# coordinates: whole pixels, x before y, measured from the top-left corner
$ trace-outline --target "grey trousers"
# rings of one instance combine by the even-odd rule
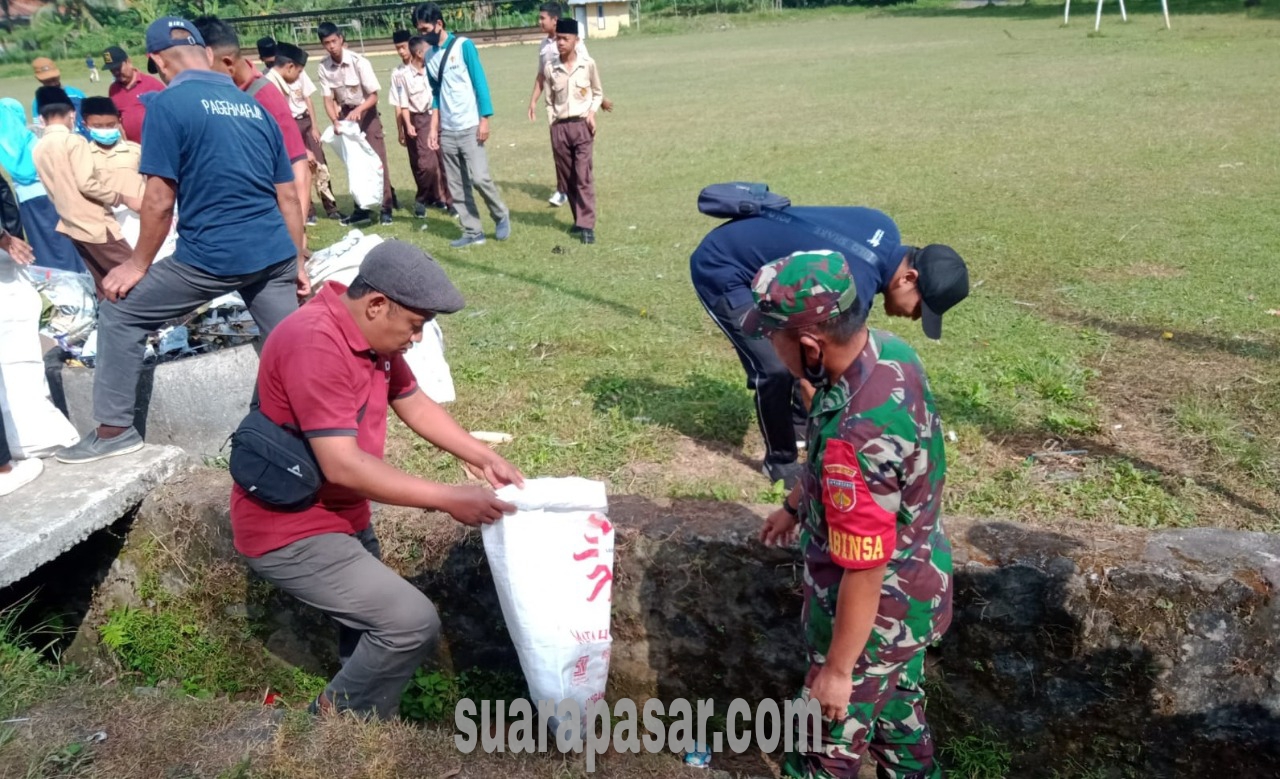
[[[387,719],[396,715],[403,690],[417,668],[433,653],[442,627],[436,608],[427,597],[380,561],[380,548],[372,525],[354,537],[334,532],[305,538],[257,558],[247,558],[247,565],[256,573],[299,600],[322,611],[338,622],[340,671],[327,686],[324,695],[340,709]]]
[[[484,234],[473,189],[478,190],[488,207],[491,216],[496,223],[509,216],[509,210],[502,200],[498,188],[491,175],[486,150],[477,140],[475,127],[462,131],[440,131],[440,144],[446,169],[446,177],[452,198],[465,234],[472,235]]]
[[[120,302],[101,301],[99,312],[97,362],[94,378],[94,418],[101,424],[124,427],[133,424],[139,378],[142,371],[145,338],[170,321],[186,316],[203,304],[226,293],[239,291],[259,329],[262,341],[288,315],[298,308],[296,292],[297,265],[293,258],[254,273],[222,277],[213,275],[170,257],[152,266],[140,282]]]

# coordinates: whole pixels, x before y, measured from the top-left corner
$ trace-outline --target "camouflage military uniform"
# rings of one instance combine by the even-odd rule
[[[912,347],[890,333],[873,331],[860,355],[843,374],[818,391],[813,401],[807,440],[810,457],[800,506],[801,544],[805,559],[805,602],[802,616],[810,664],[803,697],[824,663],[832,640],[839,589],[845,569],[870,569],[888,562],[877,617],[864,651],[855,667],[847,721],[835,723],[824,721],[823,753],[790,753],[783,770],[792,777],[856,777],[863,753],[871,751],[881,777],[923,779],[942,776],[933,759],[933,744],[924,714],[923,669],[925,648],[942,636],[951,619],[951,550],[939,517],[945,470],[944,446],[940,422],[923,368]],[[828,253],[808,253],[762,269],[754,289],[764,330],[825,321],[853,305],[842,294],[849,283],[843,263],[834,263]]]

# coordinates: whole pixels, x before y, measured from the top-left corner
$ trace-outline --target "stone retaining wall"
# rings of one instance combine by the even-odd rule
[[[1207,529],[1152,532],[1088,529],[1054,532],[1015,523],[950,519],[948,529],[956,548],[955,623],[932,660],[929,710],[942,744],[965,734],[981,734],[1004,744],[1015,757],[1009,776],[1280,776],[1280,613],[1274,595],[1280,579],[1280,536]],[[712,697],[720,701],[789,696],[801,679],[800,569],[795,551],[763,548],[753,540],[766,508],[693,501],[658,502],[614,496],[610,513],[618,532],[610,697]],[[478,536],[441,517],[387,509],[377,520],[389,560],[438,603],[449,636],[440,661],[458,667],[514,667],[515,656],[504,627]],[[98,612],[130,600],[146,565],[136,553],[143,538],[165,539],[164,549],[182,549],[186,568],[231,555],[225,502],[227,474],[201,471],[144,503],[128,544],[98,598]],[[269,649],[282,659],[321,670],[333,666],[333,632],[319,616],[264,586],[244,586],[244,604],[233,612],[252,621]],[[169,557],[164,570],[146,574],[180,591],[184,577]],[[88,630],[77,651],[93,654]]]

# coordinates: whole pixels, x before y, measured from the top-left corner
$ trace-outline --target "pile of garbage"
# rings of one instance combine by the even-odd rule
[[[62,351],[64,363],[74,366],[93,367],[96,354],[97,320],[98,304],[92,279],[88,274],[31,266],[23,271],[41,297],[43,306],[40,322],[40,333],[55,342]],[[217,298],[190,315],[159,330],[147,343],[146,359],[168,361],[251,342],[259,333],[240,294],[232,293]]]
[[[88,274],[29,266],[22,271],[42,297],[41,334],[58,343],[65,365],[93,367],[96,356],[97,317],[98,304],[92,279]],[[230,293],[213,300],[193,313],[160,329],[147,343],[146,359],[166,362],[248,343],[258,336],[258,328],[239,293]],[[354,279],[365,256],[384,239],[352,229],[341,241],[313,253],[306,266],[315,291],[328,280],[347,286]],[[455,393],[449,367],[444,357],[443,333],[434,320],[424,328],[423,340],[405,355],[421,387],[434,400],[442,403],[454,401]]]

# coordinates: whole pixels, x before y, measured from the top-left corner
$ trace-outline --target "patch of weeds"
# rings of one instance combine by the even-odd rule
[[[993,730],[985,729],[980,732],[952,739],[942,746],[940,751],[946,763],[948,775],[957,779],[1005,779],[1010,769],[1012,758],[1008,745],[998,739]]]
[[[148,686],[174,680],[185,694],[203,698],[269,687],[290,699],[305,700],[316,697],[328,681],[298,668],[271,661],[242,619],[225,617],[213,624],[190,604],[183,602],[156,609],[121,608],[109,612],[106,620],[99,628],[102,643],[127,670],[139,674]]]
[[[510,701],[526,696],[527,692],[521,677],[516,673],[475,668],[464,670],[456,675],[441,669],[429,670],[419,667],[402,695],[400,713],[404,719],[421,722],[451,722],[458,702],[464,699],[475,701],[478,706],[481,701]]]
[[[1156,472],[1139,468],[1128,460],[1110,457],[1091,467],[1088,477],[1068,484],[1067,495],[1079,499],[1083,515],[1088,517],[1107,518],[1125,524],[1146,527],[1185,527],[1194,523],[1195,515],[1190,506],[1166,487],[1165,478]]]
[[[787,495],[789,491],[785,488],[783,480],[777,480],[766,490],[762,490],[756,495],[756,503],[771,505],[780,504]]]
[[[667,494],[671,499],[703,500],[729,502],[741,500],[745,497],[740,489],[734,485],[716,481],[700,480],[699,481],[675,484],[668,490]]]
[[[41,654],[46,647],[33,647],[26,645],[27,634],[16,628],[21,606],[0,610],[0,719],[10,718],[46,696],[48,692],[66,680],[70,671],[57,663],[47,662]]]
[[[1276,455],[1260,437],[1247,430],[1225,405],[1208,402],[1205,398],[1192,396],[1181,399],[1174,405],[1174,419],[1178,429],[1202,449],[1210,450],[1225,462],[1220,465],[1274,485],[1277,481]]]
[[[203,457],[203,463],[205,467],[225,471],[229,470],[229,458],[224,455],[208,455]]]
[[[293,667],[290,671],[292,684],[295,694],[304,700],[313,700],[320,695],[328,684],[328,679],[308,672],[301,668]]]
[[[426,722],[445,722],[451,719],[457,703],[461,698],[457,680],[454,676],[443,670],[428,671],[419,667],[402,695],[400,711],[402,717],[411,721]]]
[[[176,680],[187,694],[205,698],[215,692],[239,692],[242,688],[235,665],[234,656],[225,643],[209,633],[192,615],[173,611],[151,611],[126,607],[111,611],[99,631],[103,644],[112,651],[125,667],[142,675],[148,685],[154,685],[163,680]]]
[[[952,495],[952,510],[957,513],[989,516],[1012,515],[1054,519],[1066,516],[1145,527],[1185,527],[1194,524],[1196,516],[1191,500],[1199,488],[1187,479],[1181,481],[1138,466],[1124,458],[1100,458],[1086,462],[1081,471],[1066,474],[1068,478],[1051,478],[1056,475],[1030,463],[1000,468],[983,480],[976,480]]]
[[[49,753],[37,764],[30,767],[28,774],[29,779],[41,778],[60,779],[82,775],[90,768],[93,759],[92,749],[84,743],[76,742],[67,745]]]

